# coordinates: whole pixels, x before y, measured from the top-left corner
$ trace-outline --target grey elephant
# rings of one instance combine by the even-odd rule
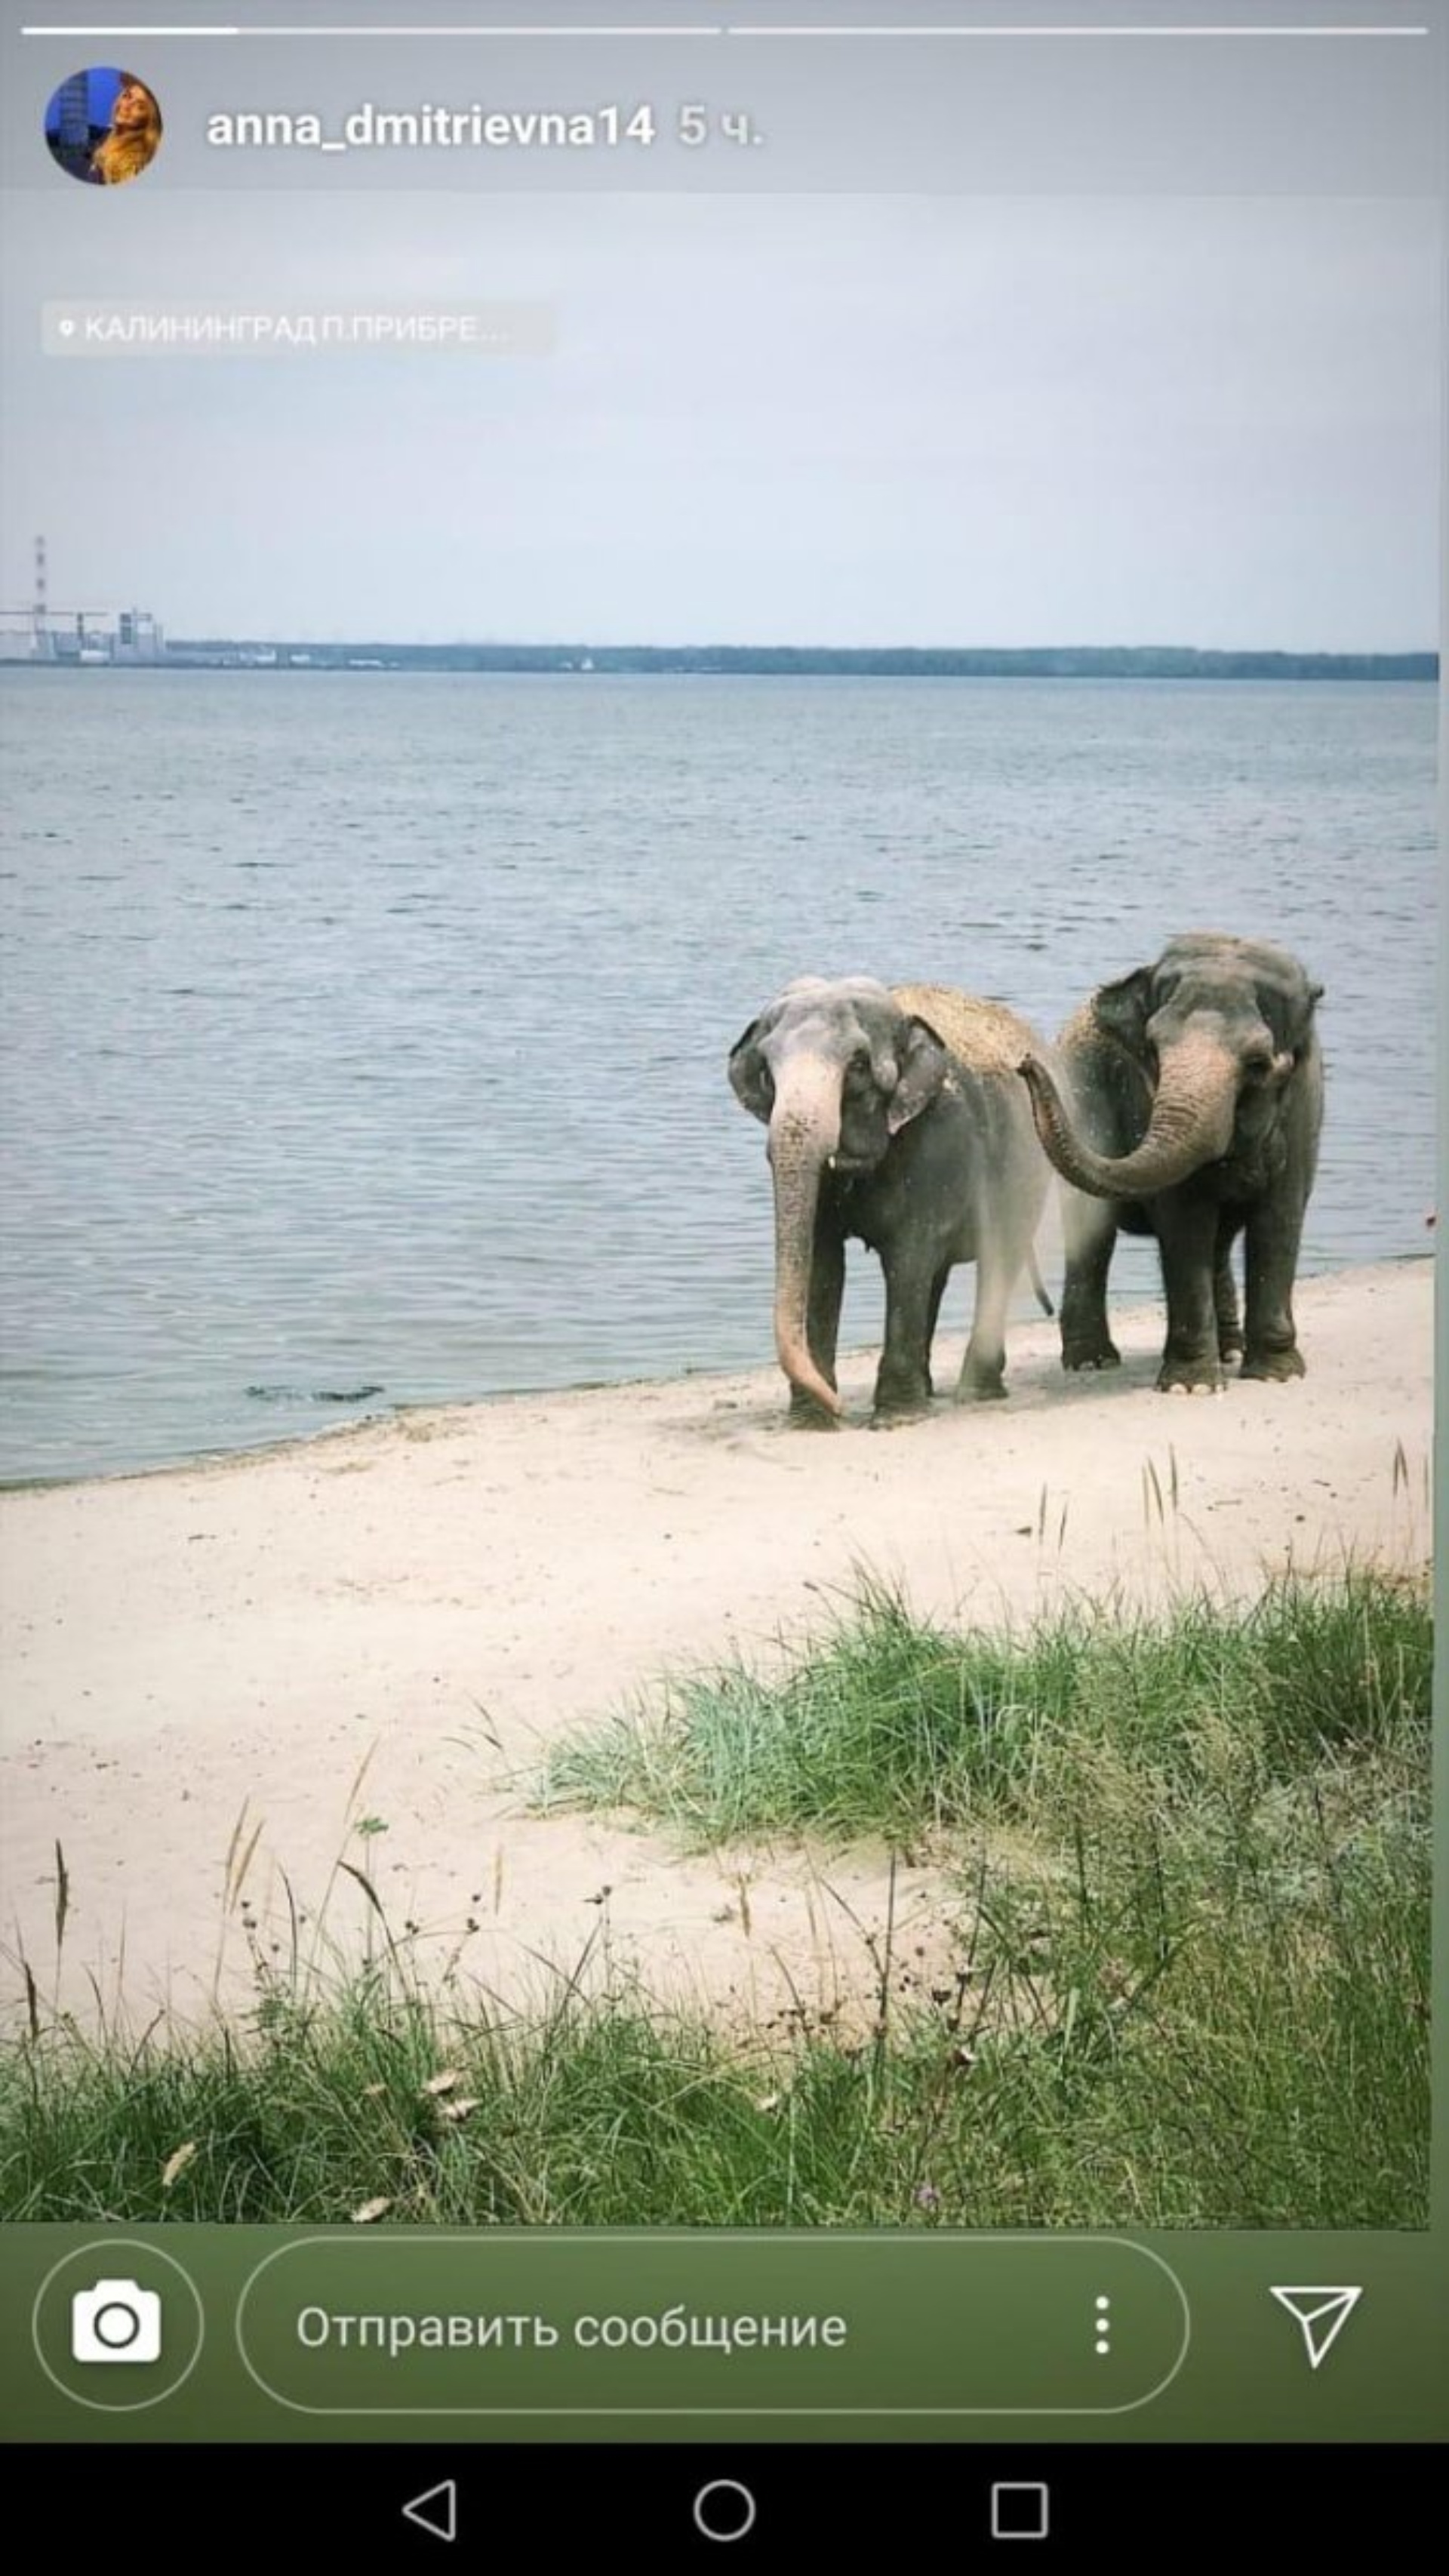
[[[1061,1310],[1062,1362],[1069,1370],[1117,1365],[1105,1306],[1108,1275],[1117,1229],[1159,1240],[1169,1327],[1157,1386],[1168,1391],[1219,1390],[1225,1362],[1241,1355],[1243,1378],[1282,1380],[1304,1374],[1291,1302],[1305,1212],[1316,1174],[1325,1083],[1314,1013],[1323,990],[1293,956],[1270,944],[1213,932],[1174,938],[1157,961],[1097,990],[1062,1032],[1057,1051],[1067,1098],[1034,1052],[1021,1062],[1042,1144],[1064,1181],[1065,1283]],[[1230,1255],[1240,1232],[1244,1237],[1245,1299],[1241,1321]]]
[[[873,1401],[878,1422],[920,1413],[931,1401],[930,1355],[943,1293],[953,1265],[977,1262],[976,1312],[956,1394],[963,1402],[1004,1396],[1005,1321],[1013,1289],[1027,1265],[1045,1311],[1051,1311],[1032,1259],[1032,1244],[1051,1182],[1016,1066],[1040,1041],[1005,1006],[934,986],[887,987],[873,980],[806,978],[792,982],[742,1034],[729,1057],[729,1082],[745,1108],[768,1126],[776,1221],[775,1341],[795,1421],[824,1427],[842,1412],[834,1371],[847,1238],[859,1238],[881,1255],[886,1291],[885,1336]]]

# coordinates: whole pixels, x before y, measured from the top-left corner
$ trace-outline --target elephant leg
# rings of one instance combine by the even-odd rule
[[[940,1312],[952,1265],[949,1259],[939,1267],[934,1278],[929,1301],[926,1355],[928,1376],[939,1322]]]
[[[984,1228],[976,1236],[982,1248],[978,1256],[975,1304],[972,1327],[956,1391],[956,1402],[963,1403],[1005,1399],[1005,1324],[1013,1288],[1024,1264],[1024,1250],[1017,1241],[1003,1242],[999,1236]]]
[[[1245,1347],[1241,1375],[1245,1379],[1287,1380],[1305,1374],[1305,1364],[1298,1347],[1291,1300],[1305,1211],[1303,1195],[1295,1192],[1291,1197],[1281,1194],[1259,1203],[1248,1215],[1245,1244]]]
[[[936,1284],[941,1275],[938,1265],[923,1256],[919,1249],[894,1247],[881,1253],[887,1293],[884,1345],[875,1390],[875,1414],[878,1421],[917,1415],[929,1409],[932,1393],[929,1363],[931,1322],[940,1305]]]
[[[845,1275],[845,1247],[842,1233],[834,1222],[818,1218],[813,1244],[807,1322],[807,1333],[811,1357],[827,1384],[836,1388],[836,1354]],[[792,1387],[789,1417],[798,1427],[838,1429],[838,1419],[806,1393]]]
[[[1232,1266],[1232,1250],[1241,1222],[1239,1216],[1225,1212],[1220,1213],[1214,1279],[1214,1303],[1216,1312],[1219,1356],[1224,1364],[1243,1355],[1244,1341],[1236,1283]]]
[[[1107,1320],[1107,1283],[1117,1232],[1112,1204],[1065,1187],[1062,1192],[1066,1263],[1061,1312],[1062,1362],[1066,1370],[1099,1369],[1120,1366],[1120,1354],[1111,1339]]]
[[[1218,1209],[1213,1202],[1174,1191],[1155,1203],[1155,1212],[1168,1310],[1168,1337],[1157,1384],[1162,1391],[1211,1392],[1220,1390],[1224,1382],[1219,1355],[1217,1314],[1214,1291],[1217,1268]]]

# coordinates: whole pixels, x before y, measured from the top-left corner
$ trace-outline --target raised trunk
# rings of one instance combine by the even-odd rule
[[[1093,1196],[1140,1200],[1177,1186],[1202,1167],[1226,1156],[1232,1141],[1238,1086],[1238,1063],[1230,1051],[1213,1039],[1180,1040],[1163,1059],[1148,1132],[1134,1151],[1116,1160],[1096,1154],[1074,1131],[1049,1070],[1034,1057],[1025,1058],[1019,1068],[1028,1085],[1038,1136],[1052,1164],[1071,1185]]]
[[[822,1059],[812,1058],[791,1064],[780,1076],[770,1124],[769,1156],[774,1178],[776,1237],[775,1339],[780,1365],[792,1386],[835,1415],[841,1413],[841,1399],[818,1370],[809,1348],[808,1324],[815,1227],[822,1173],[839,1142],[841,1073]]]

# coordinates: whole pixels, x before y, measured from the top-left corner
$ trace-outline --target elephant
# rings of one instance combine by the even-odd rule
[[[1324,991],[1296,958],[1269,943],[1217,933],[1194,933],[1170,940],[1158,960],[1098,989],[1067,1024],[1056,1047],[1067,1101],[1047,1065],[1030,1051],[1020,1063],[1043,1147],[1062,1179],[1066,1267],[1060,1322],[1064,1368],[1113,1368],[1120,1360],[1107,1326],[1106,1281],[1118,1229],[1158,1240],[1168,1311],[1166,1344],[1156,1385],[1166,1392],[1221,1392],[1226,1362],[1239,1357],[1243,1379],[1286,1380],[1304,1374],[1291,1300],[1305,1213],[1315,1177],[1323,1115],[1324,1073],[1314,1014]],[[1241,1321],[1230,1255],[1239,1232],[1244,1236],[1245,1298]]]
[[[1033,1259],[1033,1240],[1052,1182],[1015,1066],[1040,1041],[1006,1006],[932,985],[887,986],[872,979],[806,977],[791,982],[745,1030],[729,1055],[729,1080],[738,1099],[768,1129],[775,1207],[777,1355],[791,1388],[790,1419],[804,1427],[833,1427],[843,1411],[834,1372],[847,1239],[858,1238],[880,1255],[886,1286],[886,1334],[873,1397],[877,1425],[921,1414],[931,1402],[930,1353],[947,1276],[958,1262],[977,1262],[975,1317],[957,1389],[958,1402],[1004,1397],[1005,1321],[1012,1293],[1025,1266],[1046,1312],[1052,1311]]]

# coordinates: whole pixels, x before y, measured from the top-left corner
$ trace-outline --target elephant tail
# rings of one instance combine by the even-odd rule
[[[1027,1267],[1032,1286],[1044,1313],[1049,1317],[1055,1314],[1055,1309],[1044,1285],[1037,1262],[1034,1248],[1029,1248],[1027,1255]]]

